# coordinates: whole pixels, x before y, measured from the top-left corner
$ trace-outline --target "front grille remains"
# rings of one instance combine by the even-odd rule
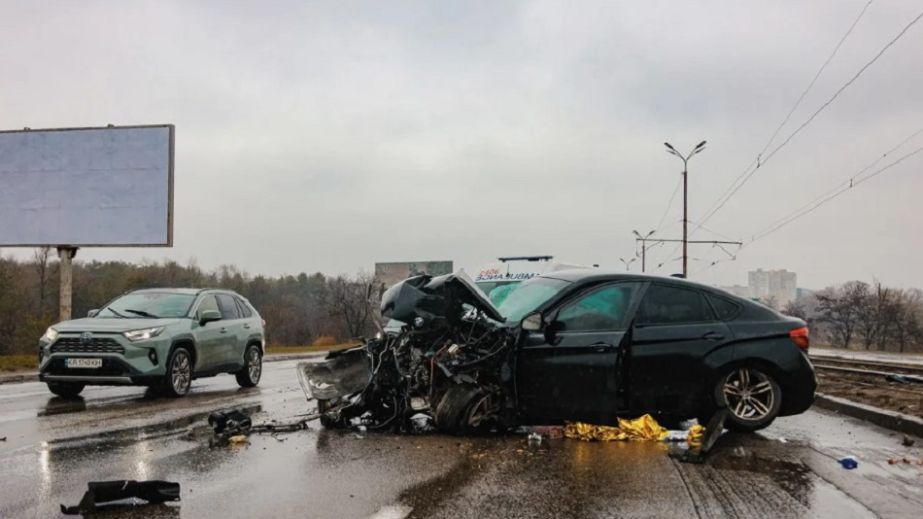
[[[88,340],[84,340],[79,337],[60,337],[51,347],[51,353],[113,353],[124,354],[125,348],[114,339],[102,337],[93,337]]]

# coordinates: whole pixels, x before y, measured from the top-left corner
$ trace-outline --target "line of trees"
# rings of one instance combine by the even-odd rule
[[[90,309],[98,308],[118,295],[134,289],[158,287],[194,287],[231,289],[248,298],[267,322],[266,334],[269,344],[288,346],[312,344],[316,341],[340,342],[375,333],[373,309],[368,303],[368,287],[372,280],[368,274],[329,276],[320,273],[291,275],[275,277],[251,276],[232,265],[225,265],[209,272],[203,271],[193,260],[184,265],[173,261],[133,263],[114,261],[74,262],[73,317],[85,316]],[[28,261],[0,257],[0,354],[33,353],[38,339],[47,327],[58,320],[58,263],[51,249],[38,249]]]
[[[806,319],[820,337],[836,347],[846,348],[850,347],[882,351],[906,352],[923,350],[923,292],[917,289],[905,289],[886,287],[877,281],[871,284],[859,281],[852,281],[839,286],[830,287],[794,302],[783,309],[783,313]]]

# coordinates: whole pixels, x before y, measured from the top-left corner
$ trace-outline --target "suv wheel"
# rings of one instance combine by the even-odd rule
[[[238,384],[242,387],[253,387],[258,384],[261,376],[262,368],[262,356],[259,345],[250,345],[247,349],[244,358],[244,365],[242,369],[235,374]]]
[[[191,383],[193,372],[193,366],[191,354],[185,347],[177,347],[172,353],[166,366],[167,370],[163,381],[161,387],[162,392],[166,395],[172,397],[181,397],[188,393]]]
[[[80,383],[58,382],[48,382],[47,385],[50,391],[56,395],[65,398],[75,398],[81,393],[85,386],[84,384]]]

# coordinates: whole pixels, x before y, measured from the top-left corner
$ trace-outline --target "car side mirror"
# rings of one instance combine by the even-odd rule
[[[100,310],[98,309],[92,309],[88,311],[87,316],[87,317],[92,318],[97,316]]]
[[[526,331],[540,331],[542,327],[542,317],[540,313],[533,313],[524,318],[522,322],[522,329]]]
[[[557,345],[557,334],[561,331],[565,329],[564,323],[556,320],[551,321],[546,323],[543,330],[546,343],[552,345]]]
[[[206,310],[199,313],[199,321],[200,325],[204,325],[209,322],[218,321],[222,319],[220,312],[215,310]]]

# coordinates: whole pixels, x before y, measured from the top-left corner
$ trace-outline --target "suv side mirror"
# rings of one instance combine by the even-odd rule
[[[97,316],[100,310],[98,309],[92,309],[88,311],[87,316],[87,317],[92,318]]]
[[[207,310],[200,312],[198,316],[200,325],[204,325],[209,322],[218,321],[222,319],[220,312],[215,310]]]
[[[526,331],[540,331],[542,327],[542,317],[540,313],[533,313],[524,318],[522,322],[522,329]]]
[[[561,331],[565,329],[564,323],[556,320],[551,321],[546,323],[544,327],[544,335],[546,343],[551,345],[555,345],[559,342],[558,339],[557,334]]]

